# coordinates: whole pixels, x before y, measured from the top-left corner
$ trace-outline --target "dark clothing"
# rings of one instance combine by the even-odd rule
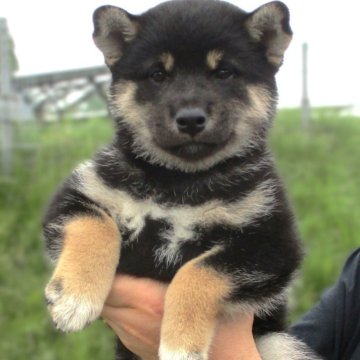
[[[324,293],[319,303],[297,323],[291,327],[291,333],[303,341],[307,344],[326,360],[360,360],[360,248],[350,255],[345,265],[342,273],[336,284]]]

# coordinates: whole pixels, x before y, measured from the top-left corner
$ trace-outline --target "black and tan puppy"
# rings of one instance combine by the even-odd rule
[[[56,263],[55,271],[46,289],[46,295],[51,315],[57,327],[64,331],[77,331],[99,316],[116,272],[151,278],[170,283],[166,296],[159,354],[161,360],[206,360],[217,319],[243,311],[253,311],[256,315],[254,331],[262,358],[268,360],[301,360],[318,358],[304,345],[283,332],[285,328],[286,289],[301,260],[302,254],[291,212],[267,146],[267,135],[274,116],[277,94],[274,76],[282,63],[284,53],[291,39],[288,9],[278,1],[269,3],[249,14],[228,3],[214,0],[175,0],[160,5],[139,16],[134,16],[119,8],[111,6],[100,7],[94,14],[94,41],[103,54],[112,75],[109,104],[116,126],[116,133],[112,143],[88,161],[76,168],[54,197],[44,220],[44,231],[50,256]],[[119,343],[117,359],[138,359]]]

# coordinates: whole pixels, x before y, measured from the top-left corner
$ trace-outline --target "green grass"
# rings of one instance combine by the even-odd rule
[[[40,233],[40,223],[43,210],[50,196],[57,186],[75,165],[90,155],[101,145],[109,141],[112,127],[108,120],[94,120],[86,122],[66,122],[59,124],[50,124],[40,127],[35,124],[23,124],[16,129],[16,138],[19,143],[24,142],[33,146],[29,148],[15,150],[13,175],[11,179],[0,178],[0,334],[0,359],[11,360],[27,358],[32,360],[89,359],[111,358],[112,348],[112,335],[100,321],[78,334],[64,335],[54,331],[48,316],[43,296],[43,290],[52,268],[45,259],[43,244]]]
[[[315,113],[317,119],[312,121],[309,131],[304,133],[300,126],[299,112],[292,110],[285,110],[280,112],[272,135],[272,144],[279,168],[287,186],[296,211],[300,230],[303,239],[306,244],[307,254],[303,267],[301,283],[296,290],[296,308],[294,312],[297,315],[308,309],[318,298],[320,292],[332,283],[338,274],[348,253],[360,245],[359,233],[360,229],[360,188],[357,183],[360,176],[360,119],[356,118],[332,116],[326,110],[327,118],[322,111]]]
[[[52,269],[45,259],[40,229],[41,214],[52,192],[73,167],[111,139],[112,126],[106,119],[83,122],[66,122],[41,126],[34,124],[24,124],[17,127],[15,133],[17,142],[24,142],[33,146],[15,150],[12,178],[0,177],[0,359],[12,360],[25,358],[37,360],[94,359],[111,358],[113,334],[99,321],[78,334],[64,335],[53,330],[43,299],[43,289]],[[272,135],[271,141],[280,172],[284,179],[297,214],[301,234],[306,244],[307,254],[300,278],[295,287],[293,319],[315,303],[323,289],[334,281],[348,253],[358,246],[360,229],[360,187],[356,185],[360,175],[360,119],[350,118],[339,118],[336,113],[319,111],[308,132],[303,132],[300,126],[299,113],[295,110],[284,110],[279,113]]]

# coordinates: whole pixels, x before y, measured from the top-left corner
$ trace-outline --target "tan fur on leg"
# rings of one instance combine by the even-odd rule
[[[229,294],[231,290],[231,285],[230,280],[223,275],[218,273],[213,269],[202,264],[203,260],[208,256],[214,254],[214,250],[209,252],[187,263],[180,269],[171,283],[166,293],[164,317],[162,325],[160,355],[161,360],[176,359],[207,359],[207,352],[210,344],[217,319],[222,309],[223,302]]]
[[[107,214],[103,213],[101,218],[88,216],[73,218],[65,227],[65,234],[62,252],[52,277],[46,289],[46,297],[52,317],[57,327],[64,331],[74,331],[79,330],[99,316],[112,283],[119,259],[120,249],[120,234],[116,224]]]

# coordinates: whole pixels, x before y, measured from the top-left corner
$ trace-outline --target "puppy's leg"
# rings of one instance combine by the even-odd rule
[[[214,254],[215,250],[207,253],[185,264],[178,272],[170,284],[166,294],[164,315],[161,332],[160,360],[204,360],[208,358],[208,351],[216,323],[224,301],[231,291],[231,285],[229,279],[204,263],[204,259]]]
[[[116,223],[103,211],[101,217],[78,215],[67,222],[64,226],[64,239],[61,254],[52,277],[45,290],[48,307],[54,322],[58,328],[64,331],[75,331],[79,330],[99,316],[111,286],[119,259],[120,249],[120,235]]]

